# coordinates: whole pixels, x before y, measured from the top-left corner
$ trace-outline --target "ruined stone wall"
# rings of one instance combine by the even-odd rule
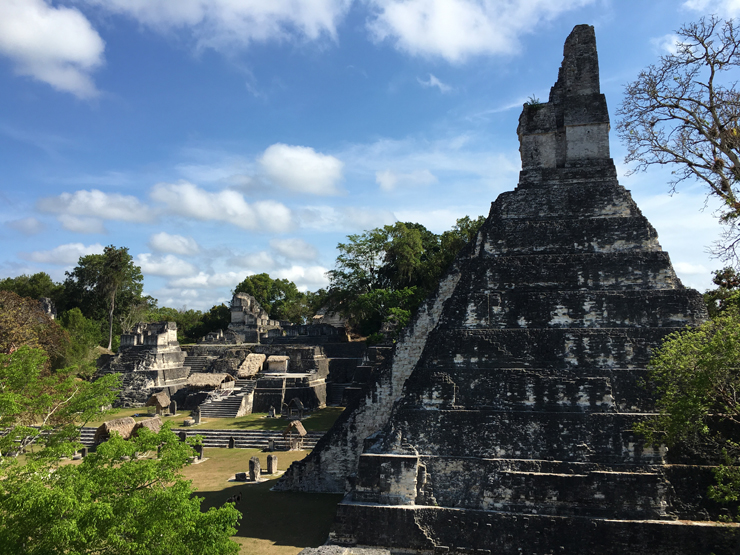
[[[440,284],[434,296],[421,307],[415,318],[395,347],[392,357],[380,370],[377,377],[368,384],[357,402],[348,407],[332,429],[322,438],[313,451],[306,459],[293,463],[275,487],[277,490],[343,493],[348,487],[347,478],[355,472],[365,439],[378,431],[386,422],[393,404],[400,396],[405,382],[424,350],[429,332],[437,325],[443,313],[446,301],[450,298],[460,278],[458,270],[454,266]]]

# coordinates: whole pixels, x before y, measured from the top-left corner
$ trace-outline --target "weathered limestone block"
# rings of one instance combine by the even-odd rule
[[[267,455],[267,474],[276,474],[278,471],[278,459],[277,455]]]
[[[261,472],[259,457],[251,457],[249,463],[249,475],[251,481],[259,481]]]

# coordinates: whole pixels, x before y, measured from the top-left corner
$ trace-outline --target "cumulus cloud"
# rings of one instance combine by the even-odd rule
[[[721,14],[722,16],[729,17],[735,17],[740,15],[740,1],[736,0],[688,0],[684,2],[683,6],[691,10],[707,13]]]
[[[321,266],[311,266],[307,267],[295,265],[288,268],[276,271],[276,276],[281,279],[287,279],[294,282],[300,291],[304,291],[311,290],[315,290],[329,285],[329,280],[326,275],[328,269]]]
[[[80,233],[105,233],[106,230],[102,221],[96,218],[80,217],[67,214],[62,214],[58,216],[59,223],[61,223],[63,228],[69,231]]]
[[[191,264],[173,255],[169,254],[162,256],[156,256],[149,253],[143,253],[138,255],[135,259],[136,264],[141,267],[142,273],[145,275],[149,274],[153,275],[169,277],[175,277],[192,275],[197,273],[197,268]]]
[[[389,40],[399,50],[415,55],[440,57],[452,62],[459,62],[472,55],[489,54],[512,54],[519,50],[519,36],[531,31],[542,22],[551,20],[563,13],[590,4],[595,0],[369,0],[375,10],[374,16],[367,24],[372,37],[378,41]]]
[[[663,36],[651,39],[651,44],[662,54],[677,54],[678,46],[681,42],[681,38],[675,34],[667,34]]]
[[[380,172],[376,172],[376,181],[382,190],[387,191],[392,191],[399,185],[428,185],[436,183],[438,180],[430,171],[425,169],[407,173],[398,173],[388,170]]]
[[[253,42],[262,42],[270,40],[315,40],[324,36],[334,39],[338,22],[349,9],[352,0],[281,0],[259,1],[209,0],[85,0],[90,4],[95,4],[111,12],[124,14],[149,27],[162,32],[185,29],[191,33],[199,47],[209,47],[221,50],[236,47],[244,47]]]
[[[102,219],[132,222],[148,222],[154,219],[154,212],[134,196],[111,193],[105,193],[99,190],[94,189],[89,191],[85,190],[80,190],[73,193],[63,193],[59,196],[42,198],[37,201],[37,209],[47,212],[62,214],[68,216],[84,216]]]
[[[95,97],[98,93],[90,74],[103,63],[104,42],[82,13],[75,9],[62,6],[54,7],[41,0],[3,0],[0,4],[0,53],[12,60],[16,73],[47,83],[58,90],[71,93],[81,98]]]
[[[695,264],[687,262],[675,262],[673,265],[675,271],[680,274],[706,274],[710,273],[710,270],[702,264]]]
[[[319,153],[310,147],[294,146],[279,143],[269,146],[258,161],[269,179],[280,186],[293,191],[317,195],[334,195],[340,193],[337,187],[342,177],[343,162],[332,156]]]
[[[204,190],[189,182],[182,181],[175,184],[160,183],[154,186],[151,193],[151,198],[156,201],[165,204],[169,212],[182,216],[193,218],[203,221],[224,221],[245,229],[279,232],[288,230],[292,224],[292,213],[286,206],[275,201],[260,201],[248,204],[241,193],[231,190],[212,192]]]
[[[149,243],[149,247],[156,252],[165,253],[170,253],[184,255],[196,254],[201,250],[198,244],[193,238],[165,232],[160,232],[150,236]]]
[[[422,224],[428,229],[436,233],[441,233],[450,229],[456,224],[457,219],[467,216],[475,218],[480,215],[480,206],[457,206],[433,210],[400,210],[395,213],[398,219],[403,222],[414,222]]]
[[[428,88],[436,87],[443,93],[451,92],[452,87],[440,81],[437,77],[430,73],[428,80],[424,80],[417,78],[417,80],[423,87]]]
[[[276,267],[276,263],[273,257],[268,253],[264,251],[253,253],[249,253],[232,257],[226,262],[230,266],[235,266],[246,269],[250,272],[255,273],[267,272]]]
[[[301,227],[323,231],[360,231],[394,223],[397,219],[391,211],[367,208],[320,206],[307,206],[297,212],[297,219]]]
[[[175,288],[202,289],[208,289],[222,287],[234,287],[245,278],[242,274],[235,272],[229,272],[209,274],[200,271],[197,275],[175,279],[169,282],[169,286]]]
[[[10,228],[20,232],[26,235],[34,235],[40,233],[45,227],[43,223],[34,217],[29,217],[21,219],[6,222],[5,225]]]
[[[318,256],[318,251],[314,246],[299,238],[288,238],[286,239],[274,239],[270,241],[270,247],[280,255],[290,260],[315,260]]]
[[[103,254],[104,246],[98,243],[87,246],[81,243],[70,243],[57,246],[54,249],[42,251],[36,251],[29,253],[21,253],[20,256],[25,259],[34,262],[61,265],[76,265],[80,257],[91,254]]]

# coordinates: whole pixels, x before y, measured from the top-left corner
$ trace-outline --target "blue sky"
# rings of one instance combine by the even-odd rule
[[[301,288],[314,290],[327,284],[324,273],[333,266],[336,245],[348,235],[398,220],[420,222],[437,233],[450,228],[458,217],[485,215],[498,193],[515,188],[520,167],[516,127],[522,104],[531,94],[546,100],[561,61],[563,41],[576,23],[595,25],[602,83],[614,124],[624,85],[670,47],[675,29],[712,11],[726,17],[740,14],[740,1],[555,0],[0,0],[0,277],[45,271],[60,282],[81,255],[98,252],[107,244],[128,247],[145,274],[145,290],[165,306],[205,309],[230,298],[230,290],[248,274],[264,272],[294,280]],[[621,180],[654,225],[684,284],[703,290],[711,285],[711,271],[722,265],[705,252],[721,231],[699,185],[688,183],[670,197],[665,170],[625,177],[624,149],[612,131],[611,147]]]

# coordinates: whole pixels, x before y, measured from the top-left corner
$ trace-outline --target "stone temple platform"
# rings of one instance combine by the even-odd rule
[[[594,27],[579,24],[565,42],[564,61],[547,103],[525,106],[518,127],[523,167],[516,190],[499,195],[477,237],[462,253],[397,346],[387,373],[343,422],[343,439],[318,445],[342,463],[338,465],[317,452],[310,477],[306,465],[286,474],[282,487],[300,489],[302,479],[318,491],[323,484],[338,484],[344,471],[349,491],[339,508],[330,540],[336,544],[378,546],[397,552],[528,554],[740,554],[740,527],[707,522],[717,508],[703,498],[710,476],[707,468],[668,464],[666,449],[650,449],[631,429],[654,410],[654,400],[642,385],[651,351],[669,333],[704,321],[708,315],[699,292],[683,287],[651,226],[618,180],[609,152],[609,121],[605,98],[600,92]],[[361,451],[344,455],[337,446],[343,441],[348,453],[357,445]]]

